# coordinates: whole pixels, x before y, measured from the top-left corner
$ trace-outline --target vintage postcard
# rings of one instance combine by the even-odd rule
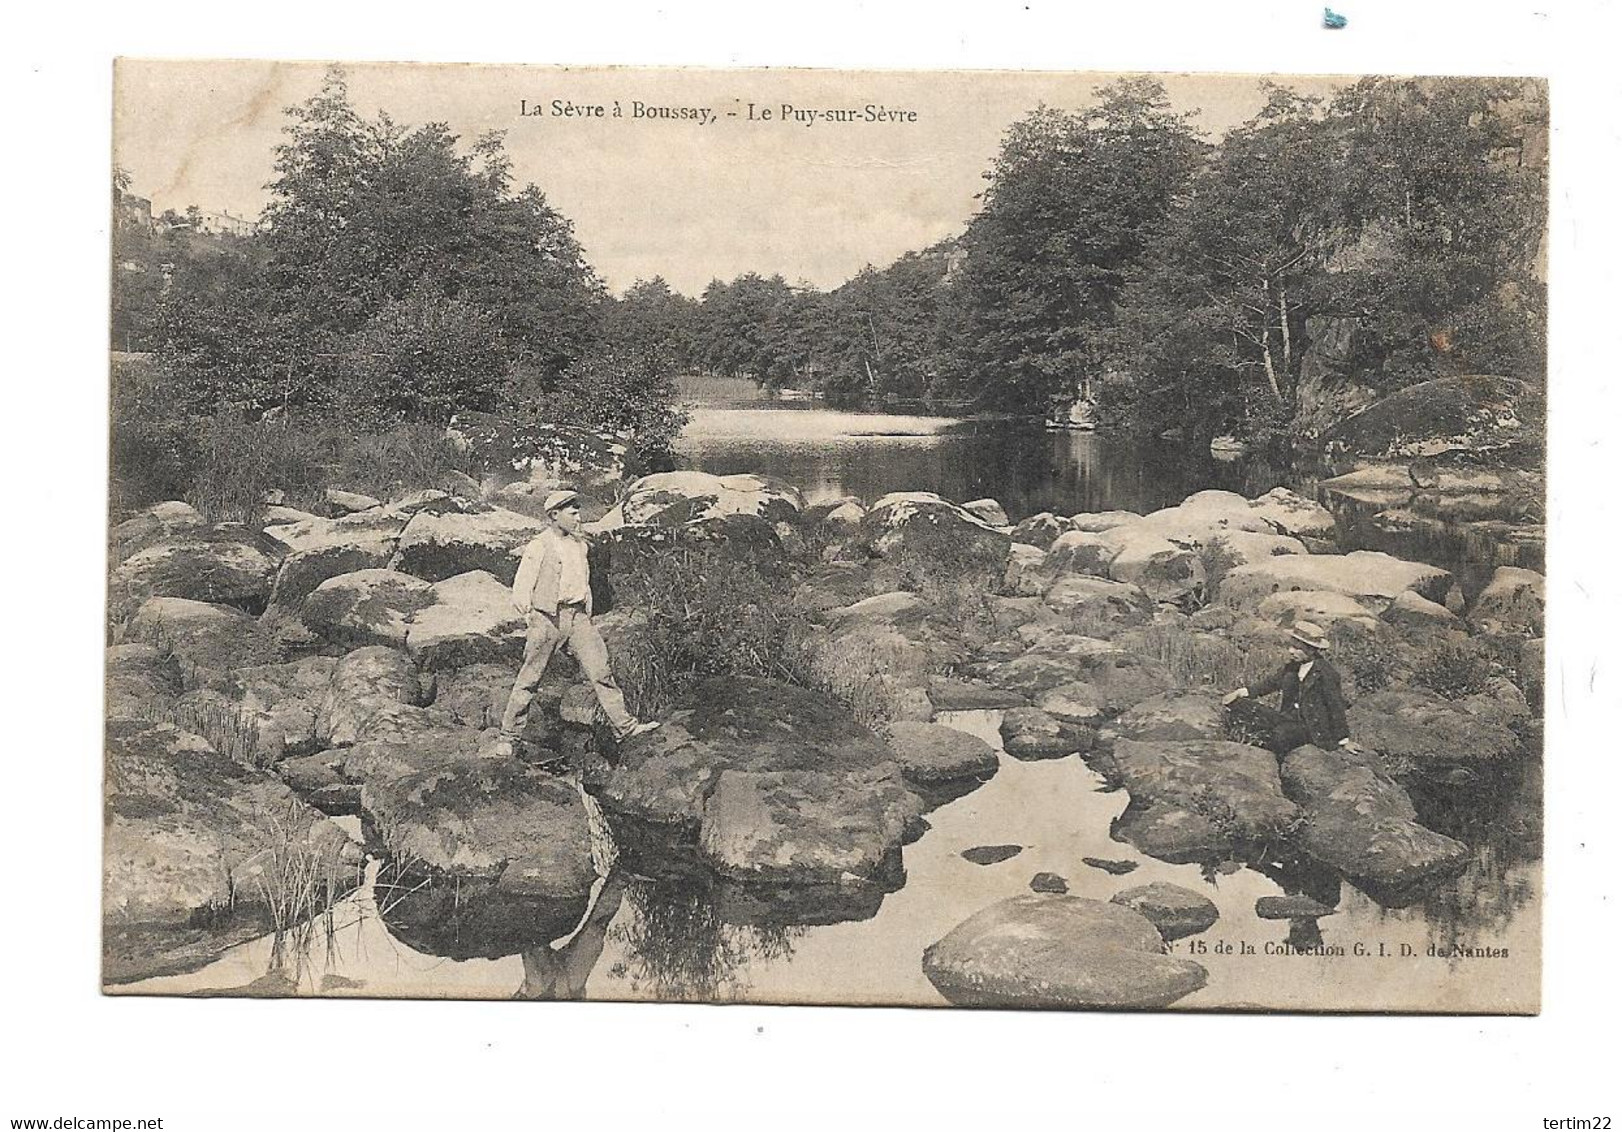
[[[102,984],[112,994],[652,1000],[1081,1009],[1534,1013],[1540,1002],[1548,97],[1542,80],[1450,77],[715,70],[121,60],[115,75]]]

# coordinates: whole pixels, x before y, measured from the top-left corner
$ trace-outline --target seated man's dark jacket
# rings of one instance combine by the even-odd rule
[[[1321,748],[1331,749],[1350,736],[1346,721],[1346,703],[1339,674],[1323,657],[1317,657],[1303,682],[1298,675],[1300,664],[1291,660],[1274,674],[1249,689],[1252,696],[1262,696],[1278,690],[1281,694],[1281,710],[1284,715],[1299,717],[1313,744]]]

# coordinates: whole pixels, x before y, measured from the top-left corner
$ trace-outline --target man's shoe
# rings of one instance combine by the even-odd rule
[[[660,721],[639,721],[619,737],[622,742],[658,729],[661,725]]]

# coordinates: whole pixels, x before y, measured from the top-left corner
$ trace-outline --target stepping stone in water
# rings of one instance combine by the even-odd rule
[[[1154,924],[1164,939],[1169,941],[1200,933],[1215,924],[1219,917],[1219,910],[1211,900],[1198,892],[1165,882],[1158,882],[1123,890],[1112,897],[1110,902],[1134,910]]]
[[[1069,891],[1068,883],[1065,878],[1055,873],[1044,871],[1035,875],[1030,882],[1030,887],[1033,892],[1065,894]]]
[[[1258,899],[1255,908],[1258,918],[1271,920],[1315,919],[1335,913],[1336,909],[1304,895],[1286,895],[1282,896],[1265,896]]]
[[[1091,867],[1104,871],[1113,875],[1123,875],[1134,871],[1138,866],[1137,862],[1126,860],[1114,860],[1092,857],[1083,857],[1083,863]]]
[[[983,866],[997,863],[1007,860],[1020,853],[1024,847],[1020,845],[1004,844],[979,846],[962,851],[961,856],[972,863]]]

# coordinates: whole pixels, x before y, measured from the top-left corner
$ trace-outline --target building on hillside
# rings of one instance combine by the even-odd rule
[[[255,221],[232,214],[224,210],[214,211],[204,210],[199,213],[198,230],[209,234],[226,234],[238,236],[251,235],[257,226]]]

